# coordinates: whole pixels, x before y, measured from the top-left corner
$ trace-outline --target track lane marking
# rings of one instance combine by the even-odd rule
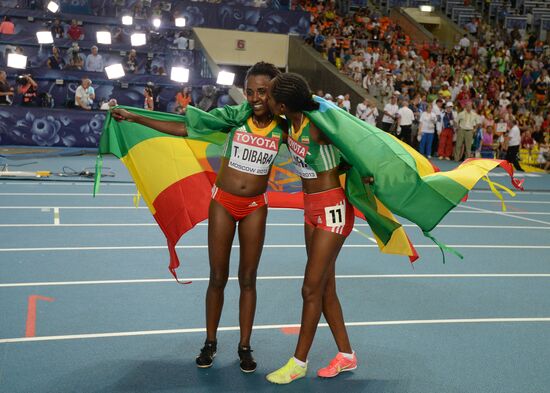
[[[336,275],[336,279],[444,279],[467,278],[550,278],[550,273],[505,273],[501,274],[495,273],[481,273],[477,274],[395,274],[373,275]],[[138,279],[116,280],[104,280],[41,282],[7,283],[0,283],[0,288],[34,287],[43,286],[67,286],[90,285],[134,284],[165,283],[175,283],[173,278],[168,279]],[[304,275],[290,275],[288,276],[263,276],[257,277],[257,280],[263,280],[267,281],[276,280],[302,280]],[[209,277],[197,277],[195,278],[186,278],[186,280],[197,282],[204,282],[209,281]],[[238,277],[229,277],[229,281],[238,281]]]
[[[20,252],[53,251],[78,251],[117,250],[133,250],[156,249],[167,249],[167,246],[159,246],[154,245],[150,246],[97,246],[63,247],[40,247],[18,248],[0,248],[0,252]],[[550,249],[550,245],[483,245],[485,244],[475,245],[449,244],[448,246],[453,248],[490,249]],[[273,244],[271,245],[264,245],[263,248],[305,248],[305,244]],[[378,246],[374,244],[344,244],[342,248],[377,248]],[[207,245],[184,245],[175,247],[178,249],[208,249]],[[426,244],[424,245],[415,245],[415,248],[440,248],[434,244]],[[232,248],[240,248],[240,245],[233,245]]]
[[[7,338],[0,339],[0,344],[51,341],[86,339],[140,336],[178,334],[201,333],[206,332],[206,328],[189,328],[185,329],[153,330],[100,333],[48,336]],[[479,324],[483,323],[487,324],[504,323],[546,323],[550,322],[550,317],[544,317],[542,318],[484,318],[462,319],[444,319],[422,320],[400,320],[378,321],[352,322],[347,322],[344,324],[348,327],[385,326],[421,325],[454,324]],[[253,326],[254,330],[290,329],[300,327],[300,324],[274,324],[272,325],[259,325]],[[219,327],[217,331],[240,331],[240,326],[228,326],[226,327]],[[317,327],[328,328],[328,323],[319,323]]]

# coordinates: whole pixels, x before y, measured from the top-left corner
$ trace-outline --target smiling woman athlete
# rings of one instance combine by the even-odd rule
[[[337,345],[339,352],[327,367],[318,370],[319,377],[334,377],[342,371],[349,371],[357,368],[357,358],[351,347],[345,326],[339,299],[336,293],[335,264],[337,257],[346,238],[353,229],[354,219],[353,207],[347,199],[339,181],[340,152],[316,126],[305,116],[304,112],[319,109],[319,104],[313,101],[313,96],[305,79],[298,74],[286,73],[271,80],[268,102],[271,112],[276,115],[284,115],[289,123],[288,146],[296,171],[301,176],[304,195],[305,240],[308,259],[306,266],[302,290],[303,304],[300,333],[294,356],[281,368],[269,374],[267,378],[271,383],[286,384],[305,376],[307,369],[307,357],[322,313],[327,321]]]
[[[238,229],[240,248],[240,259],[238,275],[240,288],[239,313],[240,331],[240,342],[238,348],[241,371],[252,372],[256,370],[256,363],[251,353],[250,340],[256,305],[256,282],[257,270],[264,242],[267,211],[267,197],[266,192],[270,170],[286,131],[286,126],[270,112],[267,103],[267,91],[270,80],[281,73],[273,64],[259,62],[247,71],[245,86],[245,94],[253,112],[242,126],[228,130],[220,130],[228,133],[223,152],[220,169],[214,186],[208,216],[208,243],[210,266],[210,277],[206,297],[206,315],[207,335],[205,344],[196,360],[197,366],[201,368],[211,367],[217,348],[216,335],[224,301],[224,289],[228,280],[231,249],[238,222]],[[179,136],[187,136],[186,126],[182,123],[155,120],[131,113],[121,108],[111,111],[116,118],[136,122],[168,134]]]

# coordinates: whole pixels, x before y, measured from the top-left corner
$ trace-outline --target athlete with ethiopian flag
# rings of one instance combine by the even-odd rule
[[[284,115],[289,122],[288,146],[297,171],[301,177],[304,196],[304,209],[307,261],[302,289],[303,304],[300,332],[294,355],[283,367],[267,375],[268,381],[278,384],[288,384],[306,375],[307,359],[321,314],[325,316],[337,345],[339,352],[328,365],[317,372],[320,377],[333,377],[344,371],[349,371],[357,368],[357,357],[350,344],[336,291],[335,262],[346,238],[353,228],[354,206],[367,219],[381,251],[409,256],[412,263],[418,256],[400,224],[394,219],[393,212],[414,223],[443,250],[448,250],[461,255],[436,240],[430,233],[446,215],[463,200],[478,181],[498,165],[508,172],[516,189],[523,189],[521,182],[513,178],[513,169],[507,161],[484,159],[469,159],[452,171],[442,172],[416,151],[393,136],[370,125],[342,110],[332,103],[314,96],[304,78],[298,74],[288,73],[276,77],[270,83],[268,102],[271,112],[276,115]],[[342,188],[337,167],[341,158],[349,164],[345,181],[345,193]],[[502,199],[495,187],[499,186],[514,195],[511,191],[486,179],[492,190]],[[375,182],[365,181],[374,176]]]
[[[251,112],[243,122],[229,128],[217,130],[227,133],[222,153],[221,165],[212,192],[208,213],[208,245],[210,265],[210,278],[206,296],[206,315],[207,335],[205,344],[195,361],[199,368],[211,368],[217,349],[216,335],[224,301],[224,289],[228,281],[230,256],[234,236],[238,226],[240,249],[239,277],[240,293],[239,309],[240,339],[238,350],[241,371],[249,373],[255,371],[257,365],[251,353],[250,341],[256,305],[256,276],[264,241],[267,213],[267,189],[269,174],[280,145],[286,137],[286,126],[279,117],[274,117],[267,106],[267,91],[270,80],[281,73],[273,64],[259,62],[249,69],[246,76],[245,93]],[[187,137],[191,129],[203,122],[208,113],[199,114],[194,125],[190,115],[197,109],[190,107],[184,122],[158,120],[116,107],[110,112],[115,119],[134,122],[174,136]],[[211,128],[217,119],[212,119],[206,128]]]

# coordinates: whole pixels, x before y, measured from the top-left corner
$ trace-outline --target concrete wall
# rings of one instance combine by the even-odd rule
[[[282,69],[287,66],[288,57],[289,35],[250,32],[201,28],[194,28],[194,33],[202,43],[202,47],[206,50],[215,63],[219,65],[229,65],[250,66],[261,60],[271,63]],[[237,49],[237,43],[240,39],[244,41],[244,49]]]
[[[408,9],[400,9],[395,7],[390,10],[390,18],[402,28],[405,33],[411,37],[411,42],[418,43],[431,42],[434,37],[427,29],[416,21],[412,16],[408,14]],[[431,24],[435,21],[430,20]],[[439,18],[437,18],[437,22],[439,22]]]
[[[352,106],[352,113],[355,114],[355,107],[367,97],[366,91],[360,86],[355,84],[352,80],[339,73],[337,69],[310,46],[306,44],[298,37],[290,37],[288,64],[288,71],[298,73],[305,77],[314,93],[321,88],[325,93],[329,93],[335,97],[341,94],[349,93]]]

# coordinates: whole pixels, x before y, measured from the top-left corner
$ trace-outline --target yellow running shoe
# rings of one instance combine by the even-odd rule
[[[307,366],[303,367],[295,363],[294,357],[292,357],[284,366],[277,370],[267,375],[266,378],[269,382],[277,384],[287,384],[292,382],[305,376],[307,371]]]

